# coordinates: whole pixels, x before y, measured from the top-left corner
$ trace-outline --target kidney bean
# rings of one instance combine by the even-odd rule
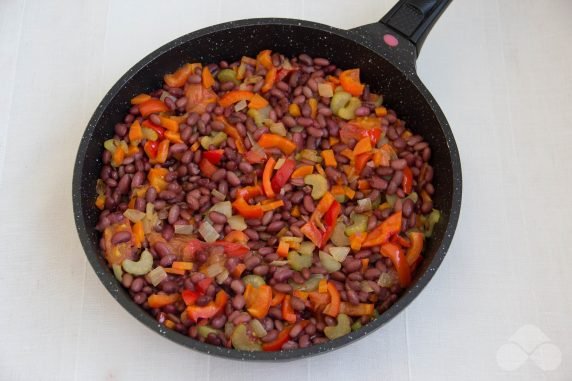
[[[346,273],[351,273],[357,271],[362,268],[361,267],[361,261],[350,257],[347,257],[345,261],[342,264],[344,269]]]
[[[128,231],[119,231],[121,232],[116,232],[111,238],[111,243],[114,245],[118,245],[118,244],[130,241],[132,236],[130,232]]]
[[[292,292],[292,288],[289,284],[285,283],[278,283],[274,285],[274,288],[276,291],[288,294]]]

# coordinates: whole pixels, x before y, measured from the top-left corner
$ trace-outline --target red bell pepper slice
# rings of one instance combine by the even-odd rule
[[[403,251],[400,247],[392,243],[385,243],[381,245],[380,251],[383,256],[390,258],[397,272],[400,285],[403,287],[407,287],[411,281],[411,270]]]
[[[198,291],[184,290],[181,295],[183,299],[183,300],[187,306],[192,305],[193,305],[198,298],[202,294]]]
[[[334,201],[324,216],[324,226],[326,229],[323,234],[322,239],[322,248],[326,244],[332,235],[338,218],[341,212],[341,205],[338,201]]]
[[[202,156],[214,165],[218,165],[222,158],[224,153],[224,149],[218,149],[216,150],[211,150],[203,152]]]
[[[351,139],[358,141],[365,137],[369,137],[374,148],[378,140],[380,139],[382,131],[381,123],[379,118],[369,117],[364,117],[362,118],[357,118],[349,122],[342,127],[339,132],[340,138],[343,143],[348,144]]]
[[[243,197],[239,197],[231,204],[237,211],[241,215],[246,218],[261,218],[263,215],[262,205],[258,204],[254,205],[250,205]]]
[[[205,277],[207,278],[204,278],[197,283],[197,287],[200,292],[204,294],[213,281],[213,279],[209,277]]]
[[[187,314],[190,319],[196,322],[200,318],[208,319],[218,314],[225,306],[228,300],[228,295],[222,290],[216,294],[215,300],[210,302],[205,306],[200,306],[192,305],[187,307]]]
[[[287,159],[276,173],[272,179],[271,184],[272,188],[275,193],[279,193],[282,188],[287,182],[294,171],[296,166],[296,162],[291,159]]]
[[[150,159],[155,159],[157,155],[158,149],[159,144],[158,141],[147,141],[144,146],[144,150],[147,155]]]
[[[408,234],[411,242],[411,246],[407,249],[406,258],[409,265],[412,266],[420,259],[421,255],[420,255],[424,245],[424,234],[420,232],[412,232]]]
[[[413,175],[411,170],[408,166],[403,169],[403,172],[402,187],[405,194],[409,194],[412,192],[413,184]]]
[[[265,165],[262,176],[262,185],[266,196],[270,198],[274,198],[275,196],[271,183],[271,178],[274,167],[277,161],[272,157],[270,157]]]
[[[164,128],[153,123],[149,120],[144,120],[142,123],[142,127],[145,127],[150,129],[156,132],[158,136],[158,140],[160,140],[164,139],[165,134],[165,130]]]
[[[300,231],[311,241],[317,246],[322,248],[323,236],[323,235],[321,231],[315,224],[312,220],[310,220],[300,228]]]
[[[246,160],[251,164],[259,164],[263,163],[266,159],[266,153],[262,151],[259,151],[252,149],[247,152],[244,154]]]
[[[362,247],[370,247],[380,245],[386,242],[394,235],[399,233],[401,229],[402,221],[402,212],[398,211],[390,216],[380,224],[372,231],[368,234],[365,241],[363,242]]]
[[[362,153],[364,154],[360,154],[355,157],[355,165],[356,173],[357,175],[361,174],[362,170],[363,170],[367,163],[371,158],[372,157],[372,153]]]
[[[211,245],[215,246],[219,246],[224,248],[224,254],[231,257],[243,258],[250,250],[248,247],[241,243],[237,242],[215,241]]]
[[[297,316],[290,302],[291,298],[291,296],[287,294],[282,302],[282,318],[287,321],[291,323],[295,323],[297,319]]]
[[[206,176],[210,178],[217,170],[218,168],[208,160],[207,159],[203,157],[199,163],[199,167],[202,173]]]
[[[268,343],[263,344],[262,347],[263,351],[279,351],[288,340],[290,339],[289,334],[293,326],[289,326],[280,331],[277,338],[275,340]]]

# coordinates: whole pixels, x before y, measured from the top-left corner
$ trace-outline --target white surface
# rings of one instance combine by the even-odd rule
[[[112,299],[86,262],[74,227],[71,203],[71,175],[80,136],[98,102],[120,75],[147,53],[181,34],[220,22],[249,17],[280,16],[312,20],[347,29],[377,20],[394,4],[392,0],[342,1],[145,1],[141,0],[59,1],[4,0],[0,2],[0,259],[0,380],[123,380],[146,379],[179,380],[267,379],[278,380],[501,380],[568,380],[572,378],[572,290],[570,286],[572,213],[570,143],[572,134],[572,54],[570,49],[572,2],[568,0],[541,1],[523,0],[455,1],[434,28],[418,62],[418,73],[441,105],[455,133],[462,159],[464,184],[462,216],[448,256],[431,283],[407,310],[374,334],[348,347],[319,357],[280,364],[241,363],[206,356],[173,344],[139,324]],[[515,347],[507,344],[510,336],[527,323],[540,329],[554,343],[533,353],[533,360],[510,372],[505,356],[497,365],[497,351],[501,346],[514,356]],[[514,340],[526,349],[534,330]]]

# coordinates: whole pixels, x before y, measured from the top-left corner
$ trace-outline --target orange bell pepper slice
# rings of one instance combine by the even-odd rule
[[[167,130],[174,132],[178,132],[179,130],[179,124],[177,121],[167,117],[160,117],[161,125],[163,127]]]
[[[173,303],[177,301],[179,298],[179,294],[154,294],[150,295],[147,301],[149,305],[150,308],[160,308]]]
[[[137,105],[142,103],[152,98],[151,97],[151,96],[147,94],[142,93],[132,98],[130,102],[133,105]]]
[[[152,186],[159,192],[166,189],[168,184],[165,180],[165,177],[169,171],[165,168],[151,168],[149,172],[147,177],[150,184]]]
[[[399,233],[401,229],[402,221],[402,212],[398,211],[391,215],[368,234],[366,239],[363,243],[362,247],[370,247],[380,245],[386,242],[394,235]]]
[[[267,100],[259,94],[257,92],[250,100],[248,107],[252,109],[257,109],[255,110],[261,109],[265,107],[269,104]]]
[[[165,163],[165,160],[166,162],[168,156],[169,150],[170,141],[166,139],[160,142],[158,146],[157,154],[155,159],[157,163]]]
[[[135,120],[131,125],[128,133],[129,139],[132,144],[138,144],[143,138],[142,129],[140,124],[138,120]]]
[[[252,205],[248,204],[248,203],[243,197],[239,197],[231,204],[237,211],[241,215],[246,218],[261,218],[264,213],[260,204]]]
[[[264,213],[265,212],[279,208],[285,205],[283,200],[278,200],[276,201],[275,201],[264,203],[261,206],[261,207]]]
[[[248,242],[249,238],[245,233],[241,231],[234,230],[230,232],[225,236],[224,241],[231,242],[236,242],[240,243],[245,244]]]
[[[411,280],[411,270],[403,251],[400,247],[392,243],[385,243],[381,245],[380,250],[382,256],[390,258],[397,272],[399,281],[401,287],[406,287],[410,284]]]
[[[262,176],[262,185],[266,196],[270,198],[274,198],[275,194],[272,188],[271,181],[272,174],[276,161],[273,157],[270,157],[267,162],[264,168]]]
[[[142,245],[145,240],[145,235],[142,221],[139,221],[134,224],[132,228],[134,245],[138,248],[141,248]]]
[[[164,77],[164,82],[170,87],[183,87],[185,84],[188,78],[194,71],[195,67],[197,67],[197,64],[190,64],[188,63],[177,69],[174,73],[166,74]]]
[[[267,73],[264,81],[264,85],[262,87],[260,92],[265,93],[271,90],[276,80],[277,72],[277,68],[273,67],[269,69]]]
[[[341,73],[339,77],[340,83],[344,90],[354,96],[362,96],[365,86],[360,82],[360,69],[349,69],[351,70],[346,70]]]
[[[271,307],[277,306],[277,305],[281,304],[285,297],[285,294],[280,292],[274,291],[274,295],[271,302]]]
[[[291,297],[290,295],[286,295],[282,303],[282,318],[290,323],[295,323],[297,319],[297,316],[293,308],[290,303]]]
[[[297,168],[294,171],[291,176],[291,178],[303,178],[308,175],[313,173],[314,166],[310,165],[302,165]]]
[[[330,150],[322,150],[321,155],[324,160],[325,167],[326,166],[337,167],[337,162],[335,158],[333,150],[329,149]]]
[[[199,164],[199,167],[202,173],[206,176],[210,178],[217,170],[218,168],[205,158],[202,158]]]
[[[247,310],[250,314],[252,316],[256,318],[264,318],[268,313],[272,299],[272,288],[268,285],[262,285],[255,287],[250,284],[248,284],[245,291],[244,296],[246,304]]]
[[[203,87],[202,84],[186,84],[185,95],[187,99],[186,111],[190,113],[195,112],[201,114],[205,112],[208,105],[217,101],[217,94],[210,88],[208,89]]]
[[[289,105],[288,110],[289,114],[294,117],[298,117],[301,116],[301,111],[299,106],[298,105],[298,104],[293,103]]]
[[[151,98],[138,105],[139,110],[142,116],[145,117],[149,116],[150,114],[169,111],[168,106],[164,102],[160,100],[155,98]]]
[[[296,150],[297,146],[294,142],[284,137],[270,133],[265,133],[260,136],[258,143],[262,148],[279,148],[285,155],[289,155]]]
[[[340,313],[350,316],[354,317],[369,316],[373,315],[374,311],[374,304],[370,303],[360,303],[356,305],[346,302],[340,302]]]
[[[409,239],[410,237],[411,245],[407,250],[406,257],[407,261],[410,266],[413,266],[418,260],[423,249],[424,243],[424,234],[420,232],[412,232],[408,234]]]
[[[214,85],[215,81],[215,80],[210,71],[208,67],[204,67],[202,71],[202,83],[203,87],[209,89]]]
[[[191,271],[195,265],[191,262],[180,261],[176,261],[172,263],[172,267],[173,269],[186,270]]]
[[[411,170],[409,166],[408,166],[403,169],[403,172],[402,187],[405,194],[409,194],[412,192],[413,186],[413,175]]]
[[[224,116],[218,116],[214,119],[221,122],[225,125],[224,131],[226,134],[234,139],[236,147],[239,153],[243,154],[247,152],[242,138],[237,129],[233,125],[228,122]]]
[[[316,118],[318,109],[318,102],[316,98],[310,98],[308,101],[311,111],[311,118],[314,119]]]
[[[248,101],[252,99],[254,95],[254,93],[250,91],[242,90],[234,90],[228,92],[221,97],[219,101],[219,105],[223,107],[227,107],[240,101],[244,100]]]
[[[284,344],[290,339],[289,334],[293,326],[289,326],[280,331],[277,338],[275,340],[268,343],[264,343],[262,346],[263,351],[271,352],[272,351],[277,351],[281,350]]]
[[[358,232],[353,234],[349,237],[350,245],[351,249],[356,252],[360,250],[363,244],[367,237],[367,233],[363,232]]]
[[[212,317],[218,314],[225,306],[228,300],[228,295],[222,290],[216,294],[215,300],[210,302],[205,306],[200,306],[192,305],[187,307],[187,316],[192,320],[196,322],[199,318],[207,319]]]
[[[256,60],[261,66],[268,70],[269,70],[274,67],[273,66],[271,55],[271,50],[263,50],[257,55]]]
[[[371,140],[369,137],[365,137],[360,140],[359,140],[355,146],[353,151],[354,157],[357,157],[358,155],[371,152],[373,148],[372,147]]]
[[[355,156],[355,166],[356,174],[360,174],[365,167],[367,163],[371,158],[372,157],[372,153],[362,153],[362,154]]]
[[[336,318],[340,311],[340,306],[341,298],[339,292],[336,288],[332,282],[328,282],[327,287],[328,293],[330,296],[330,302],[325,308],[323,312],[328,315]]]
[[[288,257],[289,249],[290,246],[288,242],[281,240],[279,243],[277,250],[277,254],[281,257],[286,258]]]
[[[245,271],[246,267],[244,264],[245,263],[239,263],[231,272],[231,276],[236,279],[241,277],[242,273]]]

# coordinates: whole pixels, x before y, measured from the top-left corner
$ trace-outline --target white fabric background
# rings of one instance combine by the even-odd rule
[[[312,20],[347,29],[378,20],[394,3],[390,0],[335,1],[317,0],[268,1],[82,0],[55,1],[3,0],[0,4],[0,254],[0,380],[253,380],[257,379],[288,380],[568,380],[572,378],[572,293],[570,285],[572,213],[570,144],[572,137],[572,54],[570,49],[572,2],[568,0],[539,1],[521,0],[454,1],[429,36],[417,65],[419,74],[441,105],[455,133],[462,159],[464,178],[463,205],[458,230],[448,256],[431,283],[404,313],[370,336],[343,349],[318,357],[280,364],[243,363],[214,358],[177,346],[142,326],[119,306],[108,294],[87,263],[75,231],[71,203],[71,178],[76,150],[85,125],[102,96],[129,67],[153,49],[185,33],[220,22],[249,17],[279,16]],[[560,365],[552,371],[529,360],[517,370],[507,371],[497,364],[497,351],[520,327],[529,324],[541,330],[555,345],[533,353],[536,359],[555,360],[542,354],[552,348],[562,355]],[[518,343],[535,338],[530,333]]]

